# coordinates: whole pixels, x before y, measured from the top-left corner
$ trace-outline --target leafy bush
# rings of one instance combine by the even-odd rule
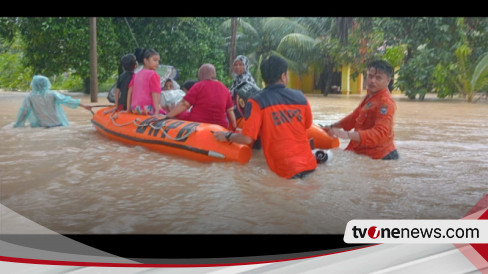
[[[24,67],[21,61],[21,53],[15,53],[13,54],[10,52],[0,54],[0,88],[7,90],[16,90],[25,91],[30,89],[30,83],[33,76],[33,72],[31,68]]]
[[[52,89],[55,90],[82,91],[83,89],[83,81],[81,77],[79,76],[68,73],[62,73],[64,74],[54,76],[50,78],[52,85]]]
[[[431,92],[433,89],[432,79],[435,66],[433,64],[432,60],[435,60],[435,54],[433,49],[420,47],[416,55],[412,58],[407,63],[400,67],[398,74],[399,76],[395,86],[399,88],[405,92],[409,99],[414,99],[418,94],[420,101],[424,99],[427,92]]]

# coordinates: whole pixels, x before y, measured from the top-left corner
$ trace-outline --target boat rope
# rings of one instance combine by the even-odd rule
[[[147,123],[147,127],[148,126],[155,130],[161,130],[167,123],[166,118],[164,119],[156,119],[158,120],[153,119],[145,120],[141,122],[139,118],[137,118],[132,121],[125,123],[120,124],[115,121],[118,117],[118,113],[114,111],[110,115],[111,120],[114,125],[120,127],[132,124],[136,125],[137,127],[142,126],[144,126],[143,123]],[[168,134],[165,130],[162,130],[162,134],[165,138],[176,141],[186,140],[196,129],[197,128],[193,127],[191,129],[186,132],[186,133],[179,137],[173,137]]]
[[[139,121],[140,122],[139,118],[137,118],[132,121],[126,123],[120,124],[115,121],[118,117],[118,113],[114,112],[112,113],[111,113],[110,117],[112,121],[112,122],[115,126],[119,126],[119,127],[128,125],[132,124],[136,124],[134,125],[138,126],[140,125]]]
[[[162,130],[162,136],[163,134],[165,138],[176,141],[185,140],[194,132],[195,132],[195,127],[192,127],[189,131],[180,137],[175,138],[171,136],[164,130]],[[165,118],[160,120],[150,122],[149,126],[154,129],[157,130],[161,130],[166,124]],[[155,126],[154,124],[158,122],[160,122],[161,125]]]

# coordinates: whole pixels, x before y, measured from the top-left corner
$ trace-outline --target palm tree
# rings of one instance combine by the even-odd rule
[[[337,36],[339,40],[342,45],[347,45],[348,42],[349,30],[353,27],[355,19],[352,17],[337,17],[335,21],[336,21],[337,31]]]
[[[292,18],[281,18],[277,17],[261,18],[254,18],[240,18],[235,37],[236,41],[235,47],[236,49],[236,55],[246,55],[251,63],[256,65],[250,69],[258,85],[262,86],[262,82],[259,71],[259,66],[263,57],[272,53],[279,54],[276,50],[282,38],[286,35],[292,33],[308,33],[307,29]],[[230,33],[232,20],[230,19],[223,22],[221,28],[224,33]],[[231,43],[232,37],[228,37],[225,47],[228,48],[229,56],[231,51]]]
[[[297,33],[289,34],[282,39],[278,47],[277,51],[287,57],[292,69],[300,75],[306,72],[310,66],[313,66],[319,74],[317,85],[326,97],[331,87],[334,73],[340,65],[347,64],[351,64],[356,71],[361,71],[364,67],[367,60],[378,54],[370,48],[375,49],[380,41],[371,28],[371,19],[367,18],[360,19],[351,17],[344,18],[342,17],[333,18],[321,17],[309,17],[305,18],[299,18],[298,23],[307,28],[309,34]]]
[[[232,66],[234,58],[235,60],[236,54],[236,36],[238,21],[238,17],[232,17],[231,20],[231,38],[229,62],[229,74],[232,75],[233,65]]]
[[[300,18],[298,22],[309,30],[309,35],[301,33],[295,33],[289,34],[282,39],[277,49],[277,51],[283,54],[288,60],[291,69],[299,75],[302,75],[307,72],[310,66],[315,67],[319,71],[318,83],[316,83],[324,95],[326,96],[332,85],[332,79],[336,65],[336,59],[334,56],[334,44],[338,44],[337,39],[333,39],[340,32],[334,18],[322,17],[316,18],[308,17],[306,18]]]
[[[458,70],[456,74],[458,74],[453,78],[455,85],[468,102],[472,102],[474,97],[477,92],[488,86],[488,53],[484,54],[476,64],[475,69],[469,67],[467,60],[468,55],[471,54],[471,50],[465,45],[461,45],[456,51],[456,55],[458,60],[457,65]]]

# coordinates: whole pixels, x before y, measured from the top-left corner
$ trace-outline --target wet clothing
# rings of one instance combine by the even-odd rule
[[[382,160],[395,160],[399,159],[399,155],[396,149],[395,150],[389,153],[389,154],[382,158]]]
[[[256,83],[254,79],[249,70],[248,58],[242,55],[240,55],[235,58],[234,63],[237,61],[241,61],[243,63],[244,67],[244,71],[241,75],[237,75],[235,72],[233,75],[233,82],[229,90],[230,90],[232,94],[236,88],[243,83],[247,82],[256,85]]]
[[[167,112],[169,112],[173,109],[174,109],[177,104],[183,99],[186,94],[185,92],[180,89],[173,89],[171,90],[163,90],[161,93],[161,99],[160,104],[163,109]]]
[[[313,170],[307,170],[309,171],[305,171],[298,173],[289,179],[302,179],[304,178],[309,174],[315,171]]]
[[[153,115],[155,110],[153,103],[152,93],[161,93],[161,89],[160,76],[153,70],[146,69],[142,69],[134,75],[133,80],[130,82],[129,87],[133,87],[131,102],[132,113],[133,112],[137,114],[144,114]]]
[[[342,128],[347,131],[353,129],[359,133],[361,140],[360,142],[351,140],[346,149],[347,150],[366,155],[374,159],[381,159],[396,149],[394,143],[394,133],[393,129],[394,123],[394,116],[396,109],[396,105],[391,97],[388,89],[386,88],[370,96],[368,95],[354,111],[340,121]]]
[[[260,136],[263,151],[269,168],[278,175],[285,178],[291,178],[300,173],[307,171],[312,171],[318,166],[314,156],[312,153],[306,130],[312,125],[312,114],[310,106],[306,98],[301,91],[287,88],[282,83],[268,86],[259,93],[252,96],[247,102],[244,115],[246,120],[241,133],[255,140]]]
[[[72,108],[78,108],[81,99],[74,99],[70,96],[64,95],[58,92],[50,90],[51,85],[49,79],[43,76],[34,76],[33,80],[31,83],[32,90],[28,96],[23,101],[18,113],[14,127],[22,127],[25,125],[25,121],[28,119],[31,127],[46,127],[46,128],[58,126],[69,126],[67,117],[61,105],[62,104]]]
[[[227,119],[227,109],[232,108],[233,105],[229,91],[225,85],[216,80],[203,80],[196,83],[187,93],[184,98],[192,107],[191,111],[183,117],[178,116],[178,118],[191,121],[208,123],[217,124],[227,128],[229,123]]]
[[[244,98],[238,94],[237,95],[236,89],[247,83],[257,86],[255,81],[252,75],[249,70],[249,63],[248,58],[242,55],[240,55],[235,58],[234,63],[237,61],[241,61],[244,66],[244,72],[239,75],[234,72],[233,75],[233,81],[231,86],[229,89],[231,93],[232,100],[236,107],[234,113],[237,119],[243,116],[244,108],[247,101],[248,97]],[[254,90],[251,92],[254,93]]]
[[[127,110],[127,98],[129,86],[129,84],[133,78],[134,72],[132,71],[124,71],[118,78],[116,84],[116,89],[117,87],[120,91],[120,96],[118,100],[118,106],[123,106],[122,110]]]

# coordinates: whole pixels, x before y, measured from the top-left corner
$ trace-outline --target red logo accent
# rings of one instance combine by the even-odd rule
[[[379,234],[379,229],[375,226],[371,226],[368,230],[368,236],[373,239],[379,238],[378,237],[380,233]]]
[[[481,271],[486,270],[486,264],[488,261],[488,244],[470,244],[466,245],[460,244],[455,244],[456,247]],[[461,219],[473,219],[484,220],[488,219],[488,194],[485,194],[483,198]]]

